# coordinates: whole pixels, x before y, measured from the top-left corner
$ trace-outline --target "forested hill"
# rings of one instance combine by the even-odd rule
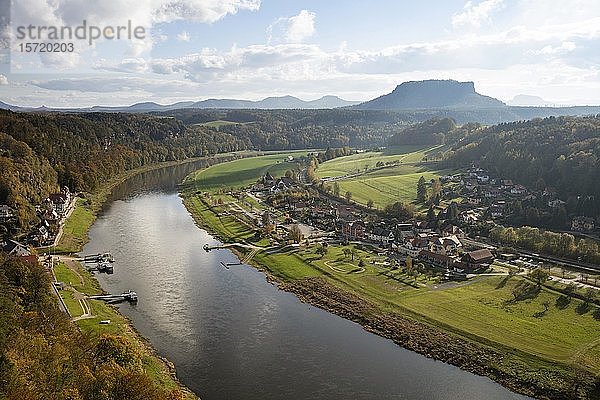
[[[201,110],[185,109],[156,114],[164,116],[172,116],[188,125],[215,126],[220,131],[252,143],[255,148],[263,150],[296,149],[336,147],[367,147],[384,145],[387,139],[400,129],[420,120],[409,114],[401,114],[385,111],[366,111],[335,109],[331,110]],[[222,121],[217,126],[210,121]]]
[[[20,223],[23,227],[35,219],[34,205],[39,203],[51,192],[64,185],[75,191],[92,191],[99,183],[124,171],[152,163],[175,160],[249,148],[250,144],[225,133],[199,127],[188,127],[173,118],[159,118],[147,115],[123,114],[94,114],[16,113],[0,110],[0,204],[7,204],[17,210]]]
[[[600,115],[592,117],[552,117],[522,122],[501,124],[477,131],[464,139],[445,155],[448,161],[454,166],[467,166],[476,163],[507,179],[512,179],[527,186],[541,190],[547,187],[554,188],[562,199],[569,199],[568,203],[585,203],[582,209],[583,213],[595,216],[600,215]]]

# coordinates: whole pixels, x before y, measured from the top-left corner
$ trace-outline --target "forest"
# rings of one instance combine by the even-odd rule
[[[474,131],[458,140],[445,154],[445,160],[449,167],[465,167],[476,164],[488,170],[496,176],[512,180],[534,190],[555,192],[557,197],[566,201],[566,214],[600,217],[600,159],[600,115],[585,117],[552,117],[501,124]],[[538,219],[533,209],[529,218]]]
[[[537,205],[516,204],[513,225],[524,224],[563,228],[568,215],[600,216],[600,160],[600,116],[584,117],[553,117],[508,123],[487,127],[477,123],[459,124],[451,118],[436,118],[421,122],[419,112],[366,111],[345,109],[323,110],[197,110],[185,109],[152,114],[102,113],[17,113],[0,110],[0,204],[7,204],[17,210],[19,224],[23,228],[35,222],[34,206],[51,192],[66,184],[72,191],[92,191],[102,182],[125,171],[149,164],[248,149],[271,150],[342,148],[371,148],[383,146],[445,144],[444,164],[451,168],[468,167],[475,163],[497,176],[512,180],[533,189],[543,190],[549,186],[566,203],[564,212],[549,214]]]
[[[188,127],[173,118],[157,117],[138,114],[96,113],[82,114],[34,113],[15,113],[7,111],[0,111],[0,204],[7,204],[17,211],[19,225],[24,228],[36,220],[34,206],[61,186],[67,186],[73,191],[92,191],[102,182],[122,172],[145,165],[165,161],[181,160],[191,157],[205,156],[225,152],[247,149],[251,144],[225,133],[208,128]]]
[[[122,336],[109,334],[93,337],[84,335],[57,306],[57,301],[51,292],[49,275],[37,261],[30,262],[20,258],[6,256],[0,252],[0,398],[26,400],[106,400],[110,399],[139,400],[165,399],[170,400],[184,399],[184,394],[178,389],[167,391],[157,387],[143,370],[140,355]]]

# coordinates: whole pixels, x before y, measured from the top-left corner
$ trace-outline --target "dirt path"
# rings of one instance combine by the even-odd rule
[[[324,264],[332,270],[339,273],[345,273],[347,274],[352,273],[359,274],[365,272],[365,268],[361,267],[360,267],[358,271],[347,271],[334,266],[332,266],[330,261],[325,261]]]

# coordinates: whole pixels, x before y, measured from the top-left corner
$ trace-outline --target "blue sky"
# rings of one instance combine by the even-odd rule
[[[114,0],[101,2],[89,0],[20,0],[12,4],[11,24],[0,37],[0,46],[12,38],[10,62],[0,60],[0,101],[18,105],[67,107],[74,106],[130,104],[142,101],[163,103],[219,97],[257,99],[273,95],[294,95],[307,100],[331,94],[352,100],[365,100],[390,91],[403,81],[436,78],[474,81],[478,91],[506,101],[519,94],[538,95],[554,104],[600,104],[600,2],[596,0],[457,0],[435,1],[249,0]],[[20,41],[15,39],[15,30],[18,25],[76,26],[84,20],[100,27],[123,25],[129,20],[147,30],[145,40],[97,40],[92,47],[84,41],[74,41],[75,53],[25,54],[18,51]],[[0,17],[5,6],[8,0],[0,0]]]

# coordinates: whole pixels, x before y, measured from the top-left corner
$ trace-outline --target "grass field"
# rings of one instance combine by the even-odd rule
[[[197,126],[205,126],[215,128],[219,128],[223,126],[230,125],[246,124],[253,123],[253,122],[242,123],[230,121],[220,120],[214,120],[216,121],[212,121],[203,123],[195,124]]]
[[[306,155],[306,151],[302,152],[294,152],[268,155],[257,157],[242,159],[215,165],[191,174],[183,183],[196,190],[209,191],[219,190],[227,188],[238,188],[247,186],[255,182],[268,171],[275,177],[279,177],[285,174],[286,171],[294,169],[297,165],[293,162],[285,162],[288,155],[295,157]]]
[[[84,199],[77,199],[76,205],[70,217],[68,218],[63,227],[63,234],[55,251],[60,253],[73,252],[77,251],[83,247],[87,240],[87,233],[95,219],[95,214],[89,202]]]
[[[600,321],[596,320],[590,311],[581,314],[581,301],[573,299],[566,305],[560,303],[559,294],[548,290],[541,290],[537,296],[531,299],[514,301],[511,293],[516,284],[523,279],[519,277],[507,278],[495,276],[484,278],[470,284],[445,290],[434,290],[413,292],[404,296],[401,301],[402,306],[414,312],[458,330],[513,348],[551,360],[587,366],[600,373]],[[549,306],[545,312],[545,301]]]
[[[365,205],[372,199],[375,207],[381,209],[388,205],[397,201],[412,203],[416,201],[416,185],[422,175],[427,181],[454,172],[447,170],[439,170],[430,165],[420,165],[423,159],[441,147],[403,146],[389,149],[383,152],[367,152],[334,159],[321,164],[317,170],[317,174],[320,178],[335,177],[341,177],[351,174],[362,173],[358,176],[351,176],[338,180],[342,196],[348,191],[352,193],[352,200]],[[391,163],[395,164],[382,169],[374,169],[378,162]]]

